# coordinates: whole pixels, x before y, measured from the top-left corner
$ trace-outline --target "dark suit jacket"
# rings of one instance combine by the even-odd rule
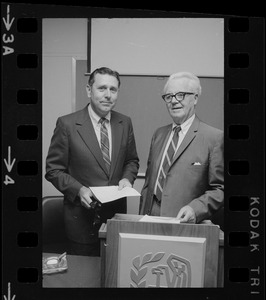
[[[180,209],[185,205],[189,205],[195,210],[197,222],[201,222],[204,219],[208,219],[223,205],[224,195],[224,182],[223,143],[223,132],[204,123],[196,117],[193,122],[175,155],[164,184],[161,207],[161,216],[176,217]],[[141,194],[140,205],[140,214],[149,214],[151,210],[154,189],[159,167],[163,152],[171,130],[171,124],[160,128],[154,133],[151,144],[145,181]]]
[[[111,112],[112,144],[112,151],[110,176],[108,176],[100,147],[90,118],[88,112],[88,105],[83,110],[58,118],[56,126],[51,142],[46,162],[46,173],[45,178],[53,184],[58,190],[64,194],[65,219],[66,233],[71,240],[82,243],[89,243],[94,242],[96,238],[92,236],[93,230],[92,224],[94,217],[94,213],[92,209],[87,209],[81,206],[80,199],[78,193],[81,187],[117,185],[122,178],[126,178],[133,184],[138,172],[139,164],[131,119],[126,116],[114,111]],[[116,212],[126,213],[126,199],[120,199],[103,206],[101,213],[104,222],[105,220],[112,217]]]

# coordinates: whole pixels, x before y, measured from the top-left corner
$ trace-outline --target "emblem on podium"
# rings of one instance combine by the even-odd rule
[[[170,288],[183,287],[191,287],[191,269],[190,262],[184,258],[178,256],[174,254],[170,254],[167,259],[165,264],[158,264],[154,266],[150,269],[151,274],[155,275],[155,285],[150,285],[146,286],[146,282],[145,277],[148,272],[148,264],[157,263],[161,261],[166,254],[163,252],[159,252],[154,255],[150,253],[145,254],[142,260],[141,260],[140,256],[135,257],[132,262],[133,266],[130,271],[130,276],[131,280],[130,287],[166,287]],[[161,284],[163,281],[166,282],[166,286]]]
[[[204,281],[206,242],[205,238],[170,236],[141,234],[119,233],[118,266],[117,281],[118,287],[145,288],[180,288],[203,287]]]

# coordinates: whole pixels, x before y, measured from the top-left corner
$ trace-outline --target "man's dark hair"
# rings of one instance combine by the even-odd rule
[[[91,86],[92,86],[95,80],[95,75],[98,74],[102,74],[102,75],[106,74],[116,77],[118,81],[118,87],[120,87],[120,80],[119,73],[116,71],[114,71],[106,67],[102,67],[94,70],[90,75],[88,80],[88,84]]]

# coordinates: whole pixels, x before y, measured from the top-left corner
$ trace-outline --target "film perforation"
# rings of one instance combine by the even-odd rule
[[[237,231],[233,231],[229,233],[229,240],[228,240],[230,248],[231,247],[248,247],[250,243],[250,237],[249,232],[243,231],[235,232]]]
[[[18,282],[26,284],[37,283],[39,279],[38,270],[37,268],[29,267],[21,267],[17,269],[17,280]]]
[[[38,198],[34,196],[21,196],[17,198],[17,207],[18,211],[23,212],[35,212],[37,211],[39,207],[38,202]]]
[[[17,91],[17,102],[20,104],[26,105],[30,105],[37,104],[38,100],[38,90],[37,90],[34,88],[25,88]]]
[[[34,232],[30,232],[26,231],[27,232],[19,232],[17,236],[17,244],[19,247],[30,248],[37,247],[38,245],[38,233]]]
[[[231,68],[238,68],[245,69],[249,67],[249,53],[238,52],[236,53],[231,53],[230,52],[228,61],[230,69]]]
[[[235,140],[248,140],[249,138],[250,133],[249,130],[249,125],[237,124],[231,124],[233,125],[229,125],[229,138]]]
[[[248,268],[237,267],[233,267],[229,269],[229,279],[231,282],[238,283],[245,283],[249,282],[250,274],[250,272]]]
[[[229,173],[230,175],[239,176],[244,176],[249,175],[250,165],[249,161],[247,160],[235,159],[237,160],[233,160],[229,161]]]
[[[228,30],[232,33],[245,33],[249,31],[249,19],[246,17],[232,17],[230,18],[229,19],[228,26]]]
[[[248,104],[250,100],[250,93],[248,89],[244,88],[231,88],[228,93],[229,101],[230,104]]]
[[[17,162],[17,171],[18,175],[23,176],[36,176],[38,173],[38,162],[34,160],[31,160],[23,161],[22,160]]]
[[[33,140],[37,140],[38,138],[38,126],[31,124],[27,124],[23,125],[19,125],[17,128],[17,138],[20,140],[24,140],[28,141]]]
[[[249,196],[245,195],[231,195],[229,198],[229,210],[235,212],[248,212],[250,205]]]
[[[23,33],[36,33],[38,30],[38,21],[37,19],[32,17],[33,18],[18,18],[17,23],[17,28],[18,32]]]
[[[38,66],[38,55],[34,53],[28,53],[24,54],[18,54],[17,57],[17,64],[18,68],[23,69],[36,69]]]

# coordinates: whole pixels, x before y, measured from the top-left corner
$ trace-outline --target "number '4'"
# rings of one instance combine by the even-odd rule
[[[5,174],[5,179],[4,184],[6,185],[10,184],[14,184],[15,182],[10,176],[6,175]]]

